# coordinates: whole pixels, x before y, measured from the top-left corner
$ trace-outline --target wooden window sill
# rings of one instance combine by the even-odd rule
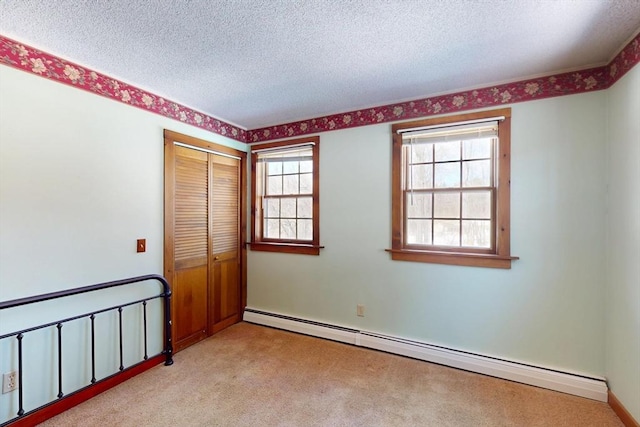
[[[319,255],[320,251],[325,246],[320,246],[309,244],[283,243],[266,242],[248,242],[247,244],[251,250],[260,251],[275,252],[310,255]]]
[[[511,261],[519,259],[518,257],[496,255],[492,254],[482,254],[449,252],[427,251],[399,249],[386,249],[391,255],[391,260],[432,263],[465,266],[511,269]]]

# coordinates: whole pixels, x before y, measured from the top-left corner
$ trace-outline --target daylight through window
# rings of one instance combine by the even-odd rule
[[[497,111],[479,113],[394,125],[393,175],[393,237],[391,253],[393,259],[468,265],[494,266],[506,268],[510,267],[509,242],[509,200],[510,108]]]
[[[318,220],[318,149],[319,139],[315,137],[310,139],[290,141],[282,143],[262,144],[252,147],[253,185],[254,240],[251,245],[252,249],[308,253],[309,249],[316,253],[319,239]]]
[[[403,161],[405,172],[404,198],[407,209],[406,231],[407,245],[427,245],[484,249],[492,249],[494,244],[492,218],[494,213],[495,191],[494,154],[497,135],[497,122],[466,126],[403,134]]]
[[[313,168],[311,147],[304,147],[284,151],[280,150],[270,153],[258,154],[258,175],[262,187],[263,233],[263,239],[292,240],[311,241],[313,236],[312,211],[313,181],[312,176]]]

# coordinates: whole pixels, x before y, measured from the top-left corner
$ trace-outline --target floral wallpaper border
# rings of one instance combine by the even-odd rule
[[[246,142],[247,131],[185,106],[97,72],[10,39],[0,35],[0,63],[10,66],[62,83],[66,84],[173,119],[210,131],[241,142]]]
[[[607,89],[631,69],[640,62],[640,32],[609,64],[605,66],[461,92],[353,111],[257,129],[248,131],[154,94],[10,39],[0,35],[0,63],[84,90],[216,133],[241,142],[252,143],[348,128],[456,112],[553,97]]]
[[[394,104],[342,113],[258,129],[248,131],[247,143],[252,143],[348,128],[423,117],[528,101],[539,99],[607,89],[627,72],[640,62],[640,33],[606,66],[532,79],[524,80],[506,84]]]

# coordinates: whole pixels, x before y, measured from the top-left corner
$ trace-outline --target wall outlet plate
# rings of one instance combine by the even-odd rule
[[[18,377],[16,371],[14,371],[3,374],[2,393],[5,394],[13,391],[18,388]]]

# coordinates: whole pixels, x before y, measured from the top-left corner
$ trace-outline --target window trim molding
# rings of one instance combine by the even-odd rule
[[[417,121],[398,123],[392,125],[392,235],[392,248],[387,250],[391,255],[392,260],[497,268],[511,269],[511,261],[519,258],[511,256],[510,249],[510,182],[511,170],[510,166],[511,148],[511,108],[500,109],[426,119]],[[468,252],[454,248],[446,250],[409,248],[404,242],[404,207],[402,183],[402,151],[403,139],[400,130],[438,125],[446,126],[450,124],[474,120],[493,118],[497,116],[504,116],[504,120],[500,121],[498,125],[499,139],[496,161],[497,177],[496,185],[495,226],[496,233],[495,238],[496,245],[495,252],[490,254],[473,252]]]
[[[251,250],[311,255],[319,255],[320,251],[324,247],[319,244],[320,239],[319,196],[319,152],[320,136],[313,136],[288,140],[250,145],[251,167],[251,234],[252,240],[248,244]],[[313,219],[313,237],[310,242],[292,241],[275,241],[271,239],[262,239],[255,221],[262,220],[261,215],[258,219],[258,207],[256,206],[257,182],[257,160],[256,151],[260,150],[271,149],[284,148],[297,145],[298,146],[307,143],[312,144],[313,162]]]

